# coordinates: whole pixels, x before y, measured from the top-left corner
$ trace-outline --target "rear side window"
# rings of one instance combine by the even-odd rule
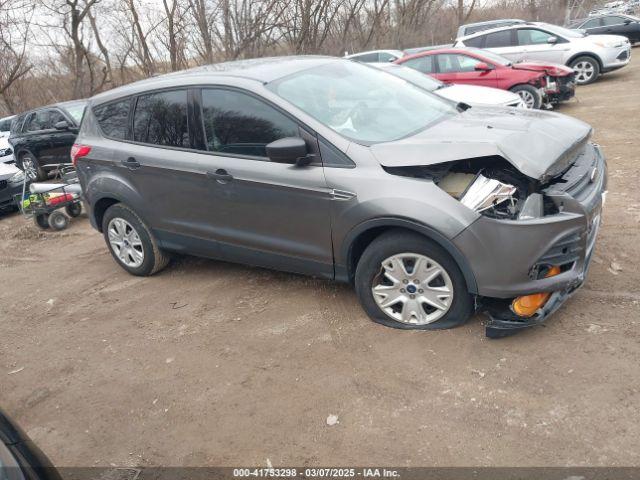
[[[378,53],[369,53],[367,54],[358,55],[350,58],[352,60],[360,62],[371,63],[378,62]]]
[[[188,131],[187,110],[187,90],[177,90],[143,95],[138,98],[134,115],[134,141],[156,145],[189,148],[190,144]]]
[[[464,40],[464,45],[470,47],[478,48],[482,48],[482,44],[484,40],[485,36],[480,36],[476,37]]]
[[[507,47],[512,46],[512,30],[506,30],[487,34],[486,37],[485,48],[496,48]]]
[[[97,120],[104,135],[116,139],[127,139],[128,135],[128,125],[129,111],[131,102],[130,99],[102,105],[93,108],[93,112]]]
[[[612,26],[624,24],[625,20],[624,18],[616,16],[609,16],[611,17],[606,17],[602,18],[603,26]]]
[[[262,101],[250,95],[239,92],[221,89],[203,89],[202,94],[202,114],[206,137],[206,144],[208,151],[247,156],[267,157],[265,145],[282,138],[299,136],[298,124],[279,111]]]
[[[407,61],[402,63],[403,66],[406,66],[423,73],[432,73],[435,71],[434,66],[434,56],[428,55],[424,56],[407,60]]]

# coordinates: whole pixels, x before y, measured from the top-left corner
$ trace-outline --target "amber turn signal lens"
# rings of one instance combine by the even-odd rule
[[[524,317],[530,317],[534,315],[536,311],[542,307],[548,300],[552,293],[545,292],[547,293],[540,293],[518,297],[513,301],[512,306],[513,311],[519,316]],[[545,277],[552,277],[561,273],[560,267],[554,266],[550,268]]]

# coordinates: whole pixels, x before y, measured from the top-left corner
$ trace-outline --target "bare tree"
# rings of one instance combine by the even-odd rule
[[[25,11],[27,5],[6,1],[0,1],[0,49],[2,53],[0,57],[0,93],[9,113],[16,113],[17,104],[9,93],[12,86],[31,71],[32,67],[27,55],[28,42],[30,33],[30,27],[33,9]]]

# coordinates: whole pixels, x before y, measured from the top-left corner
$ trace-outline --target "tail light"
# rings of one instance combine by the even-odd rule
[[[78,159],[87,156],[91,151],[91,147],[89,146],[78,144],[74,144],[71,149],[70,155],[73,166],[76,167]]]

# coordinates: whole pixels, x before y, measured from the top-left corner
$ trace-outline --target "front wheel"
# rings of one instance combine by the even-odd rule
[[[600,74],[600,67],[598,61],[591,57],[583,56],[573,60],[569,66],[574,70],[576,83],[579,85],[586,85],[594,82]]]
[[[518,94],[524,103],[527,109],[538,109],[542,106],[543,100],[541,93],[538,89],[530,85],[518,85],[511,88],[511,92]]]
[[[164,268],[169,262],[169,256],[159,248],[150,230],[135,212],[123,204],[115,204],[107,209],[103,218],[102,227],[105,240],[113,257],[119,265],[131,274],[138,276],[150,276]]]
[[[386,326],[403,329],[439,329],[450,328],[464,324],[471,315],[473,308],[473,298],[468,292],[464,278],[458,266],[446,251],[434,242],[416,233],[400,231],[392,231],[377,238],[367,248],[356,266],[355,285],[357,294],[364,309],[372,320]]]

